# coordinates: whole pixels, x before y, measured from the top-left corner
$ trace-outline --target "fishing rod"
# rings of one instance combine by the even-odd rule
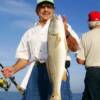
[[[24,94],[24,90],[20,87],[20,85],[15,81],[15,77],[13,76],[12,77],[9,77],[9,79],[15,85],[16,88],[22,96]],[[1,84],[1,86],[3,86],[4,89],[7,91],[7,92],[10,86],[10,84],[8,84],[8,81],[5,78],[2,78],[3,81],[0,82],[4,84],[4,86]],[[3,70],[4,66],[1,63],[0,66]],[[5,86],[5,88],[4,87]]]

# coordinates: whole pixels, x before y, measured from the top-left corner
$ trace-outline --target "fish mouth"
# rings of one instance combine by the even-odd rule
[[[50,100],[61,100],[61,96],[57,95],[52,95],[50,98]]]

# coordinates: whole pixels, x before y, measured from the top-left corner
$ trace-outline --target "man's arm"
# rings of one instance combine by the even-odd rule
[[[12,67],[14,68],[15,72],[15,73],[22,69],[27,65],[29,64],[29,61],[25,59],[18,59],[14,65]]]
[[[9,77],[10,77],[14,74],[22,69],[28,64],[29,64],[29,61],[25,59],[18,59],[14,65],[10,66],[8,66],[2,69],[2,72],[4,76],[8,78]]]
[[[69,34],[68,36],[66,35],[66,39],[68,47],[72,52],[76,52],[79,48],[78,42],[76,40],[70,33],[66,32],[66,34]]]
[[[68,31],[69,26],[67,25],[67,21],[65,17],[63,17],[63,21],[65,29],[65,34],[68,47],[72,52],[76,52],[79,48],[79,44],[77,39],[76,41],[76,38],[71,34],[73,33],[70,33],[69,29]],[[75,36],[75,33],[74,34]],[[78,37],[77,36],[77,38],[78,38]]]

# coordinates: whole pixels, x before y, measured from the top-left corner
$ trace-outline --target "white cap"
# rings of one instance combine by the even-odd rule
[[[50,3],[54,4],[54,0],[37,0],[37,4],[39,4],[43,2],[50,2]]]

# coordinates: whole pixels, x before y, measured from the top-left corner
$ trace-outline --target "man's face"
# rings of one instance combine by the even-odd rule
[[[45,3],[41,4],[38,8],[37,13],[40,19],[41,20],[46,21],[50,18],[51,18],[54,13],[54,6],[53,8],[52,4],[48,3]]]

